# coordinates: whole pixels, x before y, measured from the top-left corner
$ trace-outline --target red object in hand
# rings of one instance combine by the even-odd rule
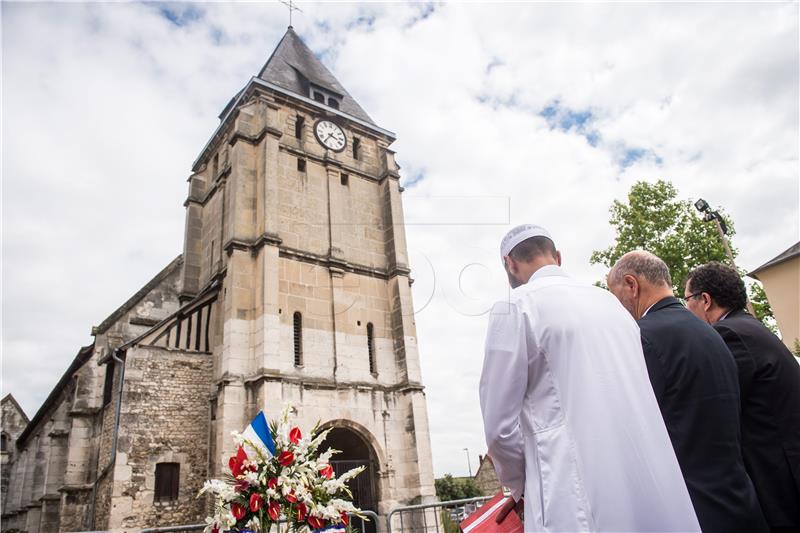
[[[329,463],[319,469],[320,475],[326,478],[327,479],[331,479],[333,476],[334,472],[332,467]]]
[[[284,451],[279,454],[278,458],[278,462],[285,467],[290,466],[294,461],[294,455],[288,451]]]
[[[516,512],[511,512],[498,524],[496,519],[507,503],[509,498],[501,491],[490,500],[486,502],[459,524],[460,529],[467,533],[523,533],[524,529],[523,523],[520,519]]]
[[[233,515],[237,521],[245,517],[247,511],[245,507],[237,503],[233,503],[231,506],[231,511]]]
[[[308,521],[309,527],[310,525],[312,529],[320,529],[324,527],[325,527],[325,521],[322,519],[315,516],[310,516],[309,518],[308,516]]]
[[[278,482],[277,478],[270,478],[267,484],[269,489],[275,489],[277,486]]]
[[[300,440],[302,437],[300,429],[296,427],[295,427],[290,430],[289,436],[290,440],[293,444],[298,444]]]
[[[280,504],[276,501],[271,501],[268,507],[268,514],[270,518],[274,521],[278,520],[280,516]]]
[[[249,506],[251,511],[255,513],[259,511],[262,507],[264,502],[263,498],[257,493],[253,493],[250,497],[249,502]]]
[[[306,519],[308,512],[306,504],[303,502],[301,502],[297,504],[298,521],[303,521]]]

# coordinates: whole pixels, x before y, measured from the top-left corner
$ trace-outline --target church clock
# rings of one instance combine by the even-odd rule
[[[314,127],[315,136],[320,143],[327,148],[335,152],[340,152],[344,150],[346,146],[346,136],[342,129],[336,124],[328,120],[319,120]]]

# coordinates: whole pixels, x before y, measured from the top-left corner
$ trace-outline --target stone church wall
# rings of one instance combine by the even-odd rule
[[[127,352],[125,382],[116,461],[113,478],[113,495],[106,527],[111,529],[201,522],[205,511],[205,500],[195,498],[207,477],[210,411],[209,396],[211,384],[211,356],[204,353],[190,353],[159,348],[135,347]],[[158,462],[176,462],[180,464],[179,498],[169,503],[154,503],[155,469]]]
[[[2,431],[4,439],[5,447],[0,453],[0,507],[6,510],[6,497],[8,493],[9,479],[12,462],[17,454],[16,441],[28,423],[28,419],[11,395],[6,395],[0,403],[0,417],[2,417]]]

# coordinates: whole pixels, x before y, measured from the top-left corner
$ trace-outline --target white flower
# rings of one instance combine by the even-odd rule
[[[257,472],[248,471],[244,474],[243,479],[249,483],[250,485],[255,486],[259,485],[259,477]]]

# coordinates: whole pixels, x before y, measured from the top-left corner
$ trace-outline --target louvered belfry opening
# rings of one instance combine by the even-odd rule
[[[377,369],[375,356],[374,335],[374,328],[372,323],[367,323],[367,337],[368,347],[369,365],[370,373],[374,375],[377,374]]]
[[[294,362],[295,366],[299,367],[303,365],[302,335],[302,317],[300,312],[295,312],[293,316],[293,329],[294,351]]]

